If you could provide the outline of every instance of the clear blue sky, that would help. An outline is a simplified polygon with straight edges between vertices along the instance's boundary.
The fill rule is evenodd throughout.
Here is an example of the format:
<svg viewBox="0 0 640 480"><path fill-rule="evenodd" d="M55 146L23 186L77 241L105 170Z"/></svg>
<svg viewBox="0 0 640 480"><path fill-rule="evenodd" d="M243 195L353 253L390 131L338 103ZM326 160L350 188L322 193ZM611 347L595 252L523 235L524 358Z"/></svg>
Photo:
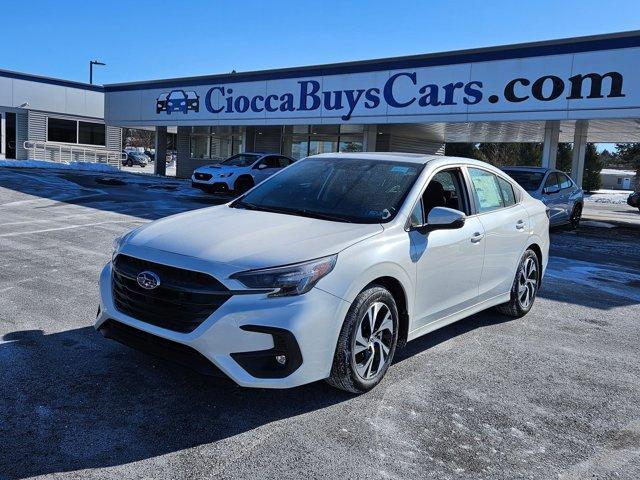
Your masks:
<svg viewBox="0 0 640 480"><path fill-rule="evenodd" d="M252 0L218 1L77 1L5 0L0 8L2 40L0 44L0 68L88 82L88 60L96 58L108 64L95 72L95 83L111 83L173 77L296 66L442 51L640 29L640 1L538 0L532 2L504 1L413 1L391 0L347 1L256 1Z"/></svg>

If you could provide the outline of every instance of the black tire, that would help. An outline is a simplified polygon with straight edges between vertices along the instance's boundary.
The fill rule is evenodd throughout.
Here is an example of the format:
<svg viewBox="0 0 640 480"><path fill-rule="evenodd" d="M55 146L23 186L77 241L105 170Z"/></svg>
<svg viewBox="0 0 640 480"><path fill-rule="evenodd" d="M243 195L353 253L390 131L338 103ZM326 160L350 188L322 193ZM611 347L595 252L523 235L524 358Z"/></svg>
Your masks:
<svg viewBox="0 0 640 480"><path fill-rule="evenodd" d="M499 312L510 317L519 318L527 314L533 306L540 283L540 277L541 269L540 262L534 250L528 249L524 253L518 266L511 290L510 301L496 307ZM523 301L523 285L528 291L529 299L528 303ZM535 275L531 276L529 268L533 264L535 267ZM534 284L527 282L526 279L536 280Z"/></svg>
<svg viewBox="0 0 640 480"><path fill-rule="evenodd" d="M134 165L132 160L130 158L127 162L127 166L132 167L134 166L132 165Z"/></svg>
<svg viewBox="0 0 640 480"><path fill-rule="evenodd" d="M241 194L247 191L255 185L251 177L244 176L239 178L238 178L234 184L234 191L239 194Z"/></svg>
<svg viewBox="0 0 640 480"><path fill-rule="evenodd" d="M580 223L582 212L582 208L583 210L582 204L578 203L574 207L571 214L570 221L570 226L572 230L578 229Z"/></svg>
<svg viewBox="0 0 640 480"><path fill-rule="evenodd" d="M393 360L398 338L399 315L395 301L389 290L377 285L371 285L359 294L351 306L345 318L337 344L330 376L326 381L333 387L353 393L363 393L372 389L381 381ZM368 340L368 347L363 348L362 344L356 342L356 337L363 338L357 335L360 328L368 328L368 312L377 306L379 307L373 323L381 330L384 323L387 327L389 322L387 313L390 313L393 331L385 329L383 334L378 335L373 331ZM366 368L367 362L373 370L373 364L377 363L376 370L372 377L365 378L358 372ZM385 359L382 348L381 342L389 349ZM374 336L380 339L372 342ZM386 305L387 310L379 305ZM366 360L372 357L371 362ZM354 353L359 348L360 352ZM376 363L376 354L378 359Z"/></svg>

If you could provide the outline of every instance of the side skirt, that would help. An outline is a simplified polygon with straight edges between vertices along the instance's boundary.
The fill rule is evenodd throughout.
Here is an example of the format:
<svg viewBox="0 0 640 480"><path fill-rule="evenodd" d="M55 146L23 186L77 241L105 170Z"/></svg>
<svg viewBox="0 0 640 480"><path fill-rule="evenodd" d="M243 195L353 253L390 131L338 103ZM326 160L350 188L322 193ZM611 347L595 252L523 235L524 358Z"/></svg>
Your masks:
<svg viewBox="0 0 640 480"><path fill-rule="evenodd" d="M510 301L510 292L507 292L488 299L460 311L434 321L428 324L409 332L407 341L410 341L462 319L489 308Z"/></svg>

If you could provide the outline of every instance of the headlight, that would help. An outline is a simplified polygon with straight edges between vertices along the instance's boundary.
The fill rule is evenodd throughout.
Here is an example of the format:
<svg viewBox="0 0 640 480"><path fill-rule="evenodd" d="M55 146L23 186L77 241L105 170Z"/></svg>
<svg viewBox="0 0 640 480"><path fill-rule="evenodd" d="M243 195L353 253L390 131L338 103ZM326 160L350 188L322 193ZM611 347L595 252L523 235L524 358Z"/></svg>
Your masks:
<svg viewBox="0 0 640 480"><path fill-rule="evenodd" d="M275 291L269 294L270 297L300 295L309 291L322 278L332 271L335 265L337 258L337 254L332 256L301 263L279 267L253 270L233 274L230 278L238 280L248 288L257 289L274 289Z"/></svg>
<svg viewBox="0 0 640 480"><path fill-rule="evenodd" d="M120 251L122 247L126 242L126 241L129 237L135 230L132 230L115 238L112 245L113 247L112 257L112 261L113 261Z"/></svg>

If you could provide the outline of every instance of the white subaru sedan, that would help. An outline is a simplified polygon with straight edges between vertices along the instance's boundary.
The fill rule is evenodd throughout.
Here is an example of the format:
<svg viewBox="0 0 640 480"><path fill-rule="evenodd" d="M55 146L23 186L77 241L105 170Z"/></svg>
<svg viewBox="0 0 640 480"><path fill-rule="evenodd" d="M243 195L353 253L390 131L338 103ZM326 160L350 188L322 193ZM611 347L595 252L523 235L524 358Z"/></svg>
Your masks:
<svg viewBox="0 0 640 480"><path fill-rule="evenodd" d="M365 392L381 381L391 364L397 348L418 337L487 308L496 307L503 314L519 318L531 310L548 261L549 223L546 208L501 171L483 162L460 158L392 153L320 154L295 163L228 204L187 212L149 223L117 239L111 262L106 265L100 277L100 303L96 327L104 336L179 362L206 374L223 374L245 387L288 388L325 378L331 385L352 392Z"/></svg>
<svg viewBox="0 0 640 480"><path fill-rule="evenodd" d="M208 192L226 192L243 193L295 161L294 159L278 154L252 153L240 153L230 157L218 164L207 165L197 168L192 175L192 187Z"/></svg>

